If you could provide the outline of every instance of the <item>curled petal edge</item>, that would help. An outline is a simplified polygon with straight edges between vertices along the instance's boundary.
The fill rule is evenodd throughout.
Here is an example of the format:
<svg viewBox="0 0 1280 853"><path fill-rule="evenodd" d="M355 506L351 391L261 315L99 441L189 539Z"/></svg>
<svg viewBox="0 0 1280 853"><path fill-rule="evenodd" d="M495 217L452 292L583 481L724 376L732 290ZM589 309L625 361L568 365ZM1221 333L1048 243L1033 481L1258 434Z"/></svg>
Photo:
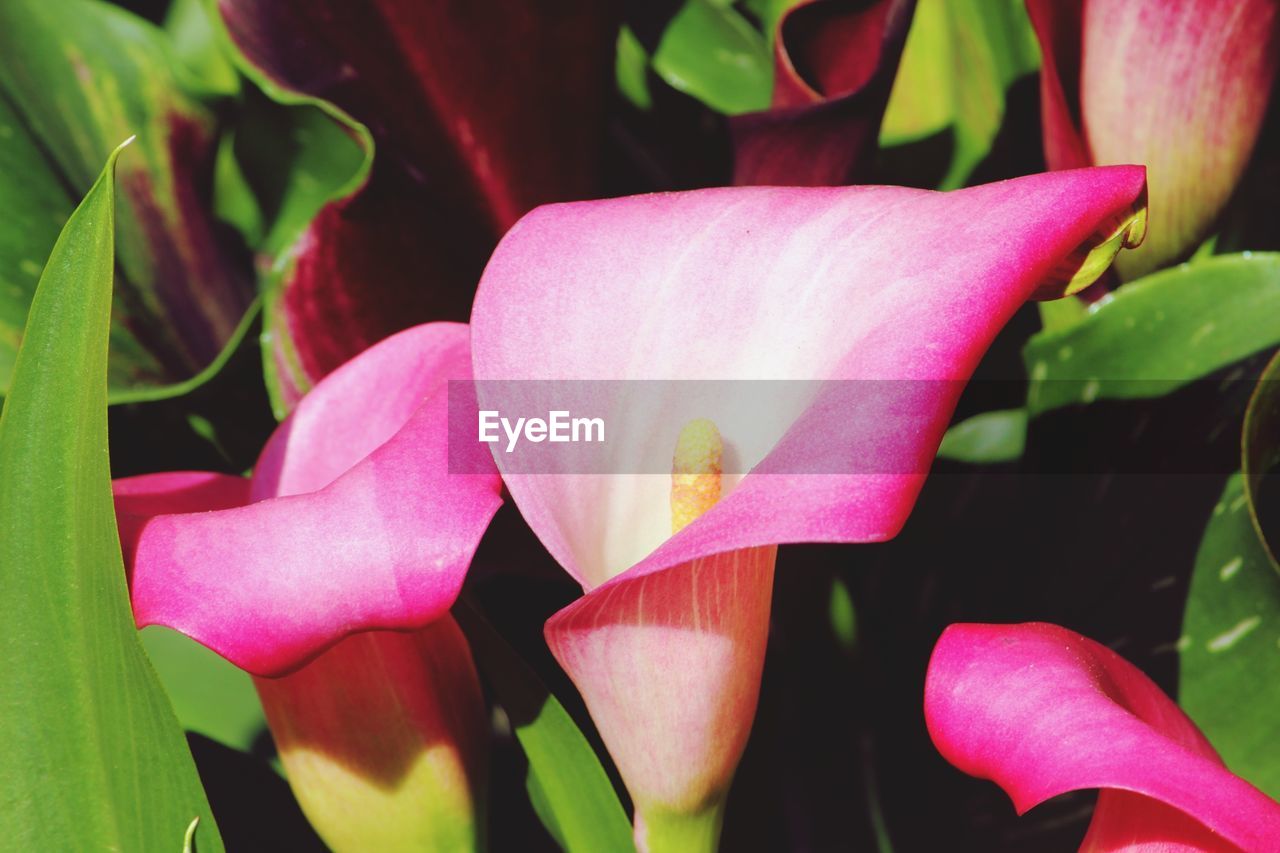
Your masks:
<svg viewBox="0 0 1280 853"><path fill-rule="evenodd" d="M295 432L286 420L264 452L249 504L227 505L245 494L245 480L205 474L154 475L117 481L116 491L137 624L162 624L195 639L252 674L270 677L292 672L348 634L375 629L415 630L446 612L456 597L479 540L500 503L500 478L487 460L472 460L465 475L450 473L447 379L469 379L468 329L458 324L429 324L392 336L317 385L313 409L325 410L347 390L352 394L346 406ZM369 363L412 364L423 351L439 359L425 400L415 397L423 377L370 376ZM372 427L362 436L335 429L342 441L324 446L325 422L349 426L368 414ZM376 417L369 412L387 394L386 382L414 385ZM361 456L360 442L381 439L380 431L391 433ZM295 462L288 459L288 442L302 446ZM394 429L397 406L407 420Z"/></svg>
<svg viewBox="0 0 1280 853"><path fill-rule="evenodd" d="M1275 849L1280 842L1280 804L1230 772L1192 722L1145 674L1111 650L1072 631L1047 623L1012 625L955 624L946 629L935 648L926 676L925 715L931 739L945 758L965 773L996 782L1008 793L1020 814L1052 797L1078 789L1103 788L1089 838L1098 842L1128 835L1129 843L1143 839L1169 842L1172 831L1189 833L1183 842L1193 844L1208 833L1247 850ZM1138 818L1169 816L1160 803L1194 819L1188 822L1142 824Z"/></svg>

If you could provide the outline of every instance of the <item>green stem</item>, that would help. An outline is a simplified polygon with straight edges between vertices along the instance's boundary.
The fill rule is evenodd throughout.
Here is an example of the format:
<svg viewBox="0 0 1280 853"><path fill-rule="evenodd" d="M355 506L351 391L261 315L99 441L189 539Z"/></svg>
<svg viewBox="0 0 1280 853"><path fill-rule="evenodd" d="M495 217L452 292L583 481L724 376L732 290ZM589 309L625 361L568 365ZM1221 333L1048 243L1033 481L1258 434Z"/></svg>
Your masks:
<svg viewBox="0 0 1280 853"><path fill-rule="evenodd" d="M673 811L661 808L643 809L637 808L635 823L635 838L637 849L643 853L714 853L718 848L723 821L727 796L721 795L698 811L689 813Z"/></svg>
<svg viewBox="0 0 1280 853"><path fill-rule="evenodd" d="M893 846L882 809L872 750L872 740L870 734L864 734L861 740L860 754L864 784L866 792L868 813L876 841L877 853L893 853Z"/></svg>

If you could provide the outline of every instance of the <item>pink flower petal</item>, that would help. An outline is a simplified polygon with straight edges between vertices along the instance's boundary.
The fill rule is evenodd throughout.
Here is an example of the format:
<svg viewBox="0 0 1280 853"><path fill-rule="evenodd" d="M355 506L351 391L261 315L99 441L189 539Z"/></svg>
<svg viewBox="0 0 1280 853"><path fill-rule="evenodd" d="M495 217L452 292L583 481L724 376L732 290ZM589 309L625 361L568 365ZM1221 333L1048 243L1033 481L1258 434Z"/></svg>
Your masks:
<svg viewBox="0 0 1280 853"><path fill-rule="evenodd" d="M1227 5L1205 0L1027 0L1043 51L1042 104L1046 153L1051 168L1074 168L1090 164L1145 163L1150 170L1154 235L1141 250L1117 260L1117 268L1124 278L1134 278L1189 253L1204 236L1238 184L1259 134L1280 60L1280 8L1274 0L1241 0Z"/></svg>
<svg viewBox="0 0 1280 853"><path fill-rule="evenodd" d="M466 475L449 473L447 379L470 379L466 326L429 323L391 337L332 374L300 404L296 416L283 423L265 449L252 485L252 505L210 512L158 515L140 530L132 555L133 603L138 624L163 624L194 638L250 672L271 676L292 670L345 635L366 629L416 629L447 611L456 596L479 539L500 502L498 476L479 459L468 465Z"/></svg>
<svg viewBox="0 0 1280 853"><path fill-rule="evenodd" d="M810 394L757 386L758 400L736 400L684 398L684 383L552 382L547 402L604 420L611 440L604 474L576 469L582 457L566 448L538 457L545 467L527 474L502 450L494 451L516 504L544 545L589 592L546 623L547 642L582 694L637 806L637 841L644 850L663 815L677 815L714 834L722 801L752 724L763 660L775 544L802 541L873 541L894 536L910 511L962 386L997 331L1026 298L1076 273L1087 250L1125 226L1144 194L1144 170L1134 167L1042 175L950 194L881 187L721 189L544 207L515 225L485 270L473 315L473 353L481 406L515 415L549 383L517 380L894 380L833 382ZM671 476L628 468L655 446L669 463L679 434L692 418L710 418L745 477L722 470L720 501L672 537Z"/></svg>
<svg viewBox="0 0 1280 853"><path fill-rule="evenodd" d="M1122 167L1045 174L945 194L891 187L718 189L542 207L518 223L499 246L482 280L473 314L473 355L483 409L515 409L521 383L482 380L679 379L911 380L831 383L818 400L770 398L756 406L750 446L739 447L742 471L757 468L701 519L670 538L669 477L619 472L608 476L571 471L555 476L514 472L497 452L508 488L530 525L557 560L587 588L627 570L639 576L715 553L784 542L879 541L893 536L908 515L962 387L997 331L1028 297L1079 265L1079 252L1110 235L1144 193L1142 168ZM617 461L654 446L667 455L690 417L711 417L730 446L743 440L740 412L682 412L677 385L630 408L622 383L559 383L565 393L581 396L621 437L609 443Z"/></svg>
<svg viewBox="0 0 1280 853"><path fill-rule="evenodd" d="M766 547L713 556L633 580L625 576L592 591L548 620L545 632L551 651L578 688L641 814L655 807L691 811L723 795L744 748L756 710L767 635L776 547Z"/></svg>
<svg viewBox="0 0 1280 853"><path fill-rule="evenodd" d="M112 483L119 535L126 562L132 568L138 537L153 516L170 513L191 513L227 509L244 505L249 501L250 481L243 477L207 472L165 472L118 479Z"/></svg>
<svg viewBox="0 0 1280 853"><path fill-rule="evenodd" d="M876 0L873 4L851 0L805 0L791 7L779 20L775 36L775 79L772 109L736 117L730 123L735 150L735 183L741 185L769 185L818 186L850 183L866 173L874 156L879 129L915 5L914 0Z"/></svg>
<svg viewBox="0 0 1280 853"><path fill-rule="evenodd" d="M1085 846L1089 849L1222 849L1232 844L1249 851L1280 849L1280 805L1228 771L1195 725L1139 670L1103 646L1066 629L1046 624L1000 625L963 624L950 626L939 640L928 669L924 711L931 736L944 757L966 773L997 782L1010 795L1020 813L1058 794L1084 788L1103 788ZM1193 819L1175 818L1178 811Z"/></svg>

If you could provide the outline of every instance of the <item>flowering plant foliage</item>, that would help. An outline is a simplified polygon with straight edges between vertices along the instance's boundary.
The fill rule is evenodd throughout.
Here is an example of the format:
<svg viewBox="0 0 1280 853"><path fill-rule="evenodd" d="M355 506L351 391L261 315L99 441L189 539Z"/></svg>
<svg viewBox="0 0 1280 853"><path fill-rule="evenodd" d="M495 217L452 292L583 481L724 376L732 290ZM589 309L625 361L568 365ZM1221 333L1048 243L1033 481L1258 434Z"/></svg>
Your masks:
<svg viewBox="0 0 1280 853"><path fill-rule="evenodd" d="M781 849L1280 850L1280 589L1274 468L1280 460L1280 238L1275 196L1280 7L1275 0L682 0L653 4L582 0L10 0L0 5L0 582L5 601L0 824L16 848L677 851Z"/></svg>

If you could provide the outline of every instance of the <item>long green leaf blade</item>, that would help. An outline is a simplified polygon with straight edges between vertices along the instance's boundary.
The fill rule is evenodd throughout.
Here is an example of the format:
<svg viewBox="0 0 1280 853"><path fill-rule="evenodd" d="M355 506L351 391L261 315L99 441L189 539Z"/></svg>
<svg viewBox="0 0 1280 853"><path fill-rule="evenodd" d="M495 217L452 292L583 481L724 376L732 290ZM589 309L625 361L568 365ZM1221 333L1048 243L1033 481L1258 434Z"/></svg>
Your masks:
<svg viewBox="0 0 1280 853"><path fill-rule="evenodd" d="M455 608L454 614L466 633L480 666L506 711L529 762L528 787L536 812L560 845L570 853L634 850L630 826L611 782L590 745L555 696L542 683L536 674L479 613L464 604Z"/></svg>
<svg viewBox="0 0 1280 853"><path fill-rule="evenodd" d="M107 366L114 256L114 169L118 148L87 196L71 216L52 251L35 294L0 423L0 594L7 610L0 624L0 649L5 669L0 711L0 805L6 845L22 850L108 849L125 851L180 850L192 821L200 818L194 840L201 853L222 850L221 840L176 718L142 649L132 617L112 502L107 444Z"/></svg>

